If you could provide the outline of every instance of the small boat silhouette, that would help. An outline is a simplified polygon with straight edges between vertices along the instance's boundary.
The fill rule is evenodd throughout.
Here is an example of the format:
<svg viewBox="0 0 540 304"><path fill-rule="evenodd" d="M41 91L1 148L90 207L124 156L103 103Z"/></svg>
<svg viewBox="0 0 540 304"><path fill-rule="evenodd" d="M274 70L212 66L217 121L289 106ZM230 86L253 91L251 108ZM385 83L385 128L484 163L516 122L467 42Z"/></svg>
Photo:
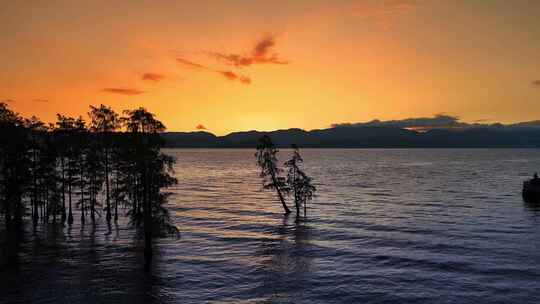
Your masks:
<svg viewBox="0 0 540 304"><path fill-rule="evenodd" d="M538 178L535 174L535 178L528 180L523 182L523 186L522 195L524 200L530 202L540 202L540 178Z"/></svg>

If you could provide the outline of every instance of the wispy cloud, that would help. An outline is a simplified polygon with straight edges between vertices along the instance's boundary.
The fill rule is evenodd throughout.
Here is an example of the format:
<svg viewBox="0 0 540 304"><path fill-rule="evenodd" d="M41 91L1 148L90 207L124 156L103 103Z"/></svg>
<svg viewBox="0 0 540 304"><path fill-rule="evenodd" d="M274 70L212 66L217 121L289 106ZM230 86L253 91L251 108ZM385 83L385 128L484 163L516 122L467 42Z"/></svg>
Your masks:
<svg viewBox="0 0 540 304"><path fill-rule="evenodd" d="M242 68L257 64L275 64L284 65L289 64L289 61L281 59L273 50L276 45L276 41L274 35L270 34L266 34L255 43L251 50L244 54L226 53L211 51L204 51L201 53L228 65L232 66L235 68ZM210 71L221 75L227 79L233 81L238 81L244 84L252 84L252 79L248 76L227 69L223 70L195 62L181 57L176 57L177 62L187 67L192 68Z"/></svg>
<svg viewBox="0 0 540 304"><path fill-rule="evenodd" d="M6 103L13 103L16 101L13 99L0 99L0 104L1 102Z"/></svg>
<svg viewBox="0 0 540 304"><path fill-rule="evenodd" d="M533 80L531 84L535 86L540 86L540 80Z"/></svg>
<svg viewBox="0 0 540 304"><path fill-rule="evenodd" d="M288 61L280 59L277 53L271 51L276 44L274 35L266 34L263 38L256 42L255 46L253 48L249 53L244 55L231 53L207 52L206 53L211 56L230 65L241 67L249 66L255 64L288 64Z"/></svg>
<svg viewBox="0 0 540 304"><path fill-rule="evenodd" d="M216 71L225 77L230 80L237 80L245 84L251 84L251 80L249 77L237 74L231 71Z"/></svg>
<svg viewBox="0 0 540 304"><path fill-rule="evenodd" d="M251 84L251 80L249 77L235 73L235 72L231 71L215 70L211 68L201 64L181 58L176 58L176 60L180 63L189 67L205 70L212 72L217 73L225 77L226 79L234 81L239 81L244 84Z"/></svg>
<svg viewBox="0 0 540 304"><path fill-rule="evenodd" d="M47 103L50 101L46 99L34 99L31 101L41 103Z"/></svg>
<svg viewBox="0 0 540 304"><path fill-rule="evenodd" d="M183 58L176 58L177 62L178 62L186 66L194 68L205 69L209 69L209 68L203 65L187 60Z"/></svg>
<svg viewBox="0 0 540 304"><path fill-rule="evenodd" d="M133 95L137 95L142 94L145 92L140 90L132 88L116 88L112 87L114 88L106 88L102 89L102 92L105 92L113 94L126 95L130 96Z"/></svg>
<svg viewBox="0 0 540 304"><path fill-rule="evenodd" d="M197 130L207 130L207 128L203 125L202 124L198 124L196 127Z"/></svg>
<svg viewBox="0 0 540 304"><path fill-rule="evenodd" d="M156 73L149 72L142 74L142 80L157 82L158 82L164 79L165 77L164 75Z"/></svg>

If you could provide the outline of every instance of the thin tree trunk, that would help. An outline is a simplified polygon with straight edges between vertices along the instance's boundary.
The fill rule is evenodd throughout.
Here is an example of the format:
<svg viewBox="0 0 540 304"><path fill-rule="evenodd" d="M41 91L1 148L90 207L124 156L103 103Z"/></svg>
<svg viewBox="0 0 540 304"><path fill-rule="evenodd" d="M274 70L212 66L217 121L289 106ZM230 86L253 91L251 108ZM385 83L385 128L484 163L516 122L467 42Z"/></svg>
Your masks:
<svg viewBox="0 0 540 304"><path fill-rule="evenodd" d="M65 157L61 156L61 163L62 183L62 212L61 219L62 223L65 223L66 219L66 208L65 189L65 173L64 158Z"/></svg>
<svg viewBox="0 0 540 304"><path fill-rule="evenodd" d="M9 195L6 195L4 207L5 206L4 210L5 212L5 222L7 233L9 236L12 224L11 209L11 202L9 196L11 195L7 194Z"/></svg>
<svg viewBox="0 0 540 304"><path fill-rule="evenodd" d="M72 165L68 164L68 196L69 208L68 219L68 223L70 226L73 222L72 205L72 186L71 166Z"/></svg>
<svg viewBox="0 0 540 304"><path fill-rule="evenodd" d="M91 207L90 205L91 211L91 219L94 224L95 220L95 197L96 195L94 189L95 185L95 181L94 177L91 177L91 182L90 180L91 185L90 192L90 201Z"/></svg>
<svg viewBox="0 0 540 304"><path fill-rule="evenodd" d="M106 191L106 218L107 222L110 222L111 218L110 203L109 184L109 172L108 153L108 148L105 148L105 163Z"/></svg>
<svg viewBox="0 0 540 304"><path fill-rule="evenodd" d="M81 157L81 161L80 180L80 188L81 194L80 192L81 200L81 222L84 226L85 220L85 214L84 195L84 168L82 163L83 161Z"/></svg>
<svg viewBox="0 0 540 304"><path fill-rule="evenodd" d="M142 186L142 196L141 193L141 181L140 178L137 182L137 190L136 194L138 203L137 204L137 223L139 226L141 219L142 214L143 216L143 208L145 203L144 192L144 183Z"/></svg>
<svg viewBox="0 0 540 304"><path fill-rule="evenodd" d="M33 218L33 224L36 225L38 221L39 216L38 213L38 207L37 196L34 196L33 201L32 208L33 208L32 212Z"/></svg>
<svg viewBox="0 0 540 304"><path fill-rule="evenodd" d="M149 192L149 184L147 168L145 163L144 178L143 196L144 204L144 222L145 244L145 248L144 252L146 263L149 264L152 258L152 223L151 204Z"/></svg>
<svg viewBox="0 0 540 304"><path fill-rule="evenodd" d="M298 197L297 187L296 185L297 171L296 167L293 170L293 182L294 194L294 198L296 210L296 221L299 221L300 213L300 207ZM295 165L296 166L296 162Z"/></svg>
<svg viewBox="0 0 540 304"><path fill-rule="evenodd" d="M36 173L37 175L36 168L36 153L35 148L32 154L33 154L32 164L33 174L33 202L32 207L34 208L32 213L33 217L33 221L34 225L36 225L38 221L38 214L37 209L38 211L37 200L37 180Z"/></svg>
<svg viewBox="0 0 540 304"><path fill-rule="evenodd" d="M57 210L58 205L58 201L56 199L54 195L53 196L54 203L53 201L52 205L53 223L54 224L58 223L57 222L57 214L58 208ZM55 182L53 190L53 195L57 190L57 186L56 182Z"/></svg>
<svg viewBox="0 0 540 304"><path fill-rule="evenodd" d="M118 219L118 187L119 189L118 180L118 175L119 173L117 168L116 172L115 181L115 212L114 219L116 223Z"/></svg>
<svg viewBox="0 0 540 304"><path fill-rule="evenodd" d="M285 202L285 200L281 192L281 190L277 185L277 180L275 174L273 170L271 170L271 174L272 180L274 184L279 198L285 211L285 214L287 214L291 213L290 209L288 207Z"/></svg>
<svg viewBox="0 0 540 304"><path fill-rule="evenodd" d="M15 203L15 223L17 228L20 228L22 223L22 197L19 189L17 192Z"/></svg>
<svg viewBox="0 0 540 304"><path fill-rule="evenodd" d="M50 211L49 196L49 190L47 185L45 185L45 222L48 223Z"/></svg>

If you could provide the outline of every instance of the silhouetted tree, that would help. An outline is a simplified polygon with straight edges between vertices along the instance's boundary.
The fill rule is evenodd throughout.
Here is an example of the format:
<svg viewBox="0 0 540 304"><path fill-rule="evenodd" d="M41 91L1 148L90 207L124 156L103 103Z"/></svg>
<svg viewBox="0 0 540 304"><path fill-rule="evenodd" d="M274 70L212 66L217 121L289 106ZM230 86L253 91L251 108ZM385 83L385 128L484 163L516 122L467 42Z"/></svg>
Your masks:
<svg viewBox="0 0 540 304"><path fill-rule="evenodd" d="M62 222L65 222L66 218L66 191L69 208L67 219L69 225L73 222L72 207L72 185L74 181L73 174L74 174L73 163L73 158L75 157L73 149L73 137L76 127L76 120L73 118L58 114L57 115L57 120L56 124L57 128L54 131L55 140L58 147L60 162L62 193L63 193L62 198Z"/></svg>
<svg viewBox="0 0 540 304"><path fill-rule="evenodd" d="M75 129L73 135L73 145L74 161L73 166L75 169L77 177L75 182L79 189L79 198L77 205L81 211L80 218L82 224L86 223L86 215L88 207L85 203L87 200L84 195L88 193L87 170L88 164L89 142L90 138L86 128L85 122L81 117L75 121Z"/></svg>
<svg viewBox="0 0 540 304"><path fill-rule="evenodd" d="M111 218L110 197L110 185L109 181L110 169L110 154L112 134L120 127L120 120L117 113L110 108L102 104L98 107L90 106L90 111L88 114L91 119L91 130L98 133L100 136L102 146L104 165L106 200L106 218L109 222Z"/></svg>
<svg viewBox="0 0 540 304"><path fill-rule="evenodd" d="M41 158L41 153L44 148L44 144L39 141L44 139L43 133L46 132L45 124L33 115L30 119L24 119L24 125L28 132L29 138L29 142L28 151L30 163L29 169L29 173L31 177L31 181L27 189L30 193L31 213L34 226L36 226L39 218L39 208L42 204L40 192L41 188L43 170L39 167L42 165Z"/></svg>
<svg viewBox="0 0 540 304"><path fill-rule="evenodd" d="M102 156L98 147L100 145L96 142L94 134L87 134L91 139L88 144L88 148L85 153L86 175L86 180L88 184L88 200L90 216L91 221L94 223L96 219L96 215L100 215L99 209L102 205L97 198L102 189L104 178L104 162L101 160Z"/></svg>
<svg viewBox="0 0 540 304"><path fill-rule="evenodd" d="M142 207L143 215L143 221L145 240L145 257L148 263L152 257L152 238L154 234L160 234L164 232L176 234L178 231L176 227L170 223L169 215L164 206L168 195L160 191L163 188L176 184L177 180L171 176L174 159L169 156L164 155L160 150L164 144L163 139L159 136L159 132L165 131L165 127L154 115L143 108L125 111L126 116L123 120L127 130L130 134L131 146L135 148L132 157L134 173L136 181L134 184L136 188L133 192L135 200ZM135 212L131 214L133 220L138 221L138 211L134 209Z"/></svg>
<svg viewBox="0 0 540 304"><path fill-rule="evenodd" d="M114 147L111 154L112 166L112 197L114 204L114 215L115 221L118 217L118 210L119 206L127 207L131 204L131 211L134 215L137 205L132 192L130 192L137 188L133 186L135 167L132 157L134 152L129 140L128 135L124 134L116 134L114 138Z"/></svg>
<svg viewBox="0 0 540 304"><path fill-rule="evenodd" d="M4 222L6 230L6 244L0 246L5 255L10 258L15 256L18 247L19 239L19 233L25 211L23 200L30 179L29 168L30 161L29 157L29 143L28 132L24 125L24 120L16 113L10 110L5 103L0 103L0 211L4 216Z"/></svg>
<svg viewBox="0 0 540 304"><path fill-rule="evenodd" d="M284 163L287 168L288 168L287 183L293 196L296 210L296 219L298 222L300 215L300 210L303 205L304 208L304 217L307 213L307 202L311 200L316 190L315 186L312 185L312 179L305 174L301 168L303 160L296 145L292 145L293 153L291 159Z"/></svg>
<svg viewBox="0 0 540 304"><path fill-rule="evenodd" d="M50 216L53 215L53 221L56 222L56 217L60 209L59 203L60 191L58 185L59 180L57 166L57 150L55 145L53 144L50 130L52 126L48 126L35 117L29 119L25 119L25 128L26 126L29 141L28 152L30 164L28 168L28 173L30 177L30 181L26 190L26 195L30 200L31 213L35 227L40 216L44 222L48 222Z"/></svg>
<svg viewBox="0 0 540 304"><path fill-rule="evenodd" d="M22 164L20 160L20 153L26 153L26 144L23 139L25 135L23 123L23 119L16 113L10 110L5 103L0 103L0 163L1 173L0 177L1 181L1 211L4 213L6 229L10 229L15 210L18 193L23 192L18 181L17 172L20 172Z"/></svg>
<svg viewBox="0 0 540 304"><path fill-rule="evenodd" d="M46 203L47 209L45 221L48 221L50 214L53 218L53 223L57 223L57 217L61 212L61 206L60 204L62 195L61 188L61 179L57 160L58 156L57 152L57 148L53 140L53 134L50 130L54 127L50 125L46 128L46 132L41 133L42 137L40 149L39 168L40 168L39 175L41 182L43 195Z"/></svg>
<svg viewBox="0 0 540 304"><path fill-rule="evenodd" d="M60 212L61 214L61 222L65 223L67 215L66 214L66 199L65 195L66 187L66 168L65 161L66 163L67 145L67 136L65 128L65 117L57 113L57 120L55 126L52 130L52 145L56 146L57 161L60 173L60 177L61 191L62 195L61 197L62 203Z"/></svg>
<svg viewBox="0 0 540 304"><path fill-rule="evenodd" d="M18 114L10 110L5 103L0 103L0 214L4 216L8 244L15 243L12 239L12 228L20 227L28 206L35 228L39 218L48 223L50 215L57 223L57 216L61 214L61 222L74 223L74 205L80 209L80 220L83 225L89 213L93 223L99 214L100 198L105 196L107 221L111 219L111 199L114 199L114 218L118 220L118 206L122 205L129 208L130 222L144 228L146 259L150 261L152 254L152 238L163 233L177 234L179 230L171 223L168 211L165 206L169 194L162 189L178 183L172 175L174 159L162 153L163 141L159 133L165 130L164 125L151 113L142 108L131 111L125 111L126 117L121 118L110 108L103 105L91 108L89 114L92 122L88 130L83 117L73 118L58 114L56 124L48 126L35 117L24 119ZM117 132L123 121L128 132Z"/></svg>
<svg viewBox="0 0 540 304"><path fill-rule="evenodd" d="M287 205L283 194L288 192L286 181L284 177L280 176L281 170L277 165L277 156L278 150L273 143L271 139L267 134L260 138L257 147L257 151L255 155L257 162L261 169L260 176L263 180L263 189L274 189L277 193L278 196L287 215L291 212Z"/></svg>

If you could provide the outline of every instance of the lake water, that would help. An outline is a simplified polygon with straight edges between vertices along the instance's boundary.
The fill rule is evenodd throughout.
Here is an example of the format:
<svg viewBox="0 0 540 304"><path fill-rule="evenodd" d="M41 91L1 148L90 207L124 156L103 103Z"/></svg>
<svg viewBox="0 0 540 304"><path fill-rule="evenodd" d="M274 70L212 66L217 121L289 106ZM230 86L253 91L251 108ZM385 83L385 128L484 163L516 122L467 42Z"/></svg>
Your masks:
<svg viewBox="0 0 540 304"><path fill-rule="evenodd" d="M0 303L334 303L540 303L540 207L524 203L521 198L521 183L536 170L540 171L540 150L488 149L333 150L313 149L302 151L306 171L314 177L319 194L309 206L308 221L295 225L294 216L284 217L275 193L262 191L252 150L166 150L177 158L176 171L179 182L173 189L170 205L172 218L181 231L180 239L165 238L156 242L156 256L150 273L145 274L141 246L136 234L123 223L109 227L101 221L93 227L89 222L82 228L77 220L71 228L40 226L36 234L27 233L17 262L0 270ZM281 150L281 160L285 159L291 151Z"/></svg>

